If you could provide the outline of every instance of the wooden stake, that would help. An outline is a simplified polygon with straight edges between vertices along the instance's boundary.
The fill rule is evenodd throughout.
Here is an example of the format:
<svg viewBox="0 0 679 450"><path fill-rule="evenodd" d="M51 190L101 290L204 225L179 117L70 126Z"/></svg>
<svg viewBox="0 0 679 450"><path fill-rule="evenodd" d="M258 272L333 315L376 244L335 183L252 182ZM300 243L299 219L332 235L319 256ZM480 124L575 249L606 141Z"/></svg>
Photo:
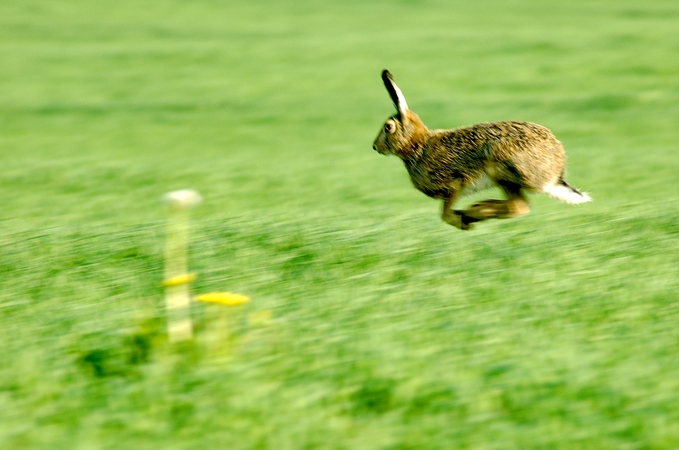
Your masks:
<svg viewBox="0 0 679 450"><path fill-rule="evenodd" d="M168 193L163 198L169 207L165 254L165 268L164 275L165 297L168 320L168 332L170 342L178 342L191 339L193 335L190 308L191 299L189 291L189 284L195 279L195 275L188 272L188 241L190 221L190 209L202 201L201 195L197 191L187 189Z"/></svg>

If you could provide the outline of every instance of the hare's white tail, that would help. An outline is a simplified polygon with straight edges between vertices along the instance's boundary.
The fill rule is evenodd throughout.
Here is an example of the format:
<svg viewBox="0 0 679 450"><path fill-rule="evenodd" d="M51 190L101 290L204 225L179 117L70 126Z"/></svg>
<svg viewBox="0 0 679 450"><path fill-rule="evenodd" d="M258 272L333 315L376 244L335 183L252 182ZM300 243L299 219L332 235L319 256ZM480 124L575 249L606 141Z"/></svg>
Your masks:
<svg viewBox="0 0 679 450"><path fill-rule="evenodd" d="M542 190L551 197L566 203L577 204L591 201L589 195L571 186L564 180L560 180L556 185L548 185Z"/></svg>

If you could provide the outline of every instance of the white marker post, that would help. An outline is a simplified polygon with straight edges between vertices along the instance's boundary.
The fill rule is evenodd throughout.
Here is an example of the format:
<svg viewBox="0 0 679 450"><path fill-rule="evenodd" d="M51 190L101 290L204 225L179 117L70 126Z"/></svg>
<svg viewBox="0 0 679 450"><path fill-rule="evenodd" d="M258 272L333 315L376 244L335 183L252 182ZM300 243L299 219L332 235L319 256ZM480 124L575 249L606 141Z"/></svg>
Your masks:
<svg viewBox="0 0 679 450"><path fill-rule="evenodd" d="M170 192L162 198L169 205L169 214L166 240L164 281L166 306L168 317L168 330L170 342L177 342L191 339L193 335L190 311L191 298L189 292L189 283L195 279L195 274L188 273L188 240L190 209L201 202L202 198L197 191L187 189Z"/></svg>

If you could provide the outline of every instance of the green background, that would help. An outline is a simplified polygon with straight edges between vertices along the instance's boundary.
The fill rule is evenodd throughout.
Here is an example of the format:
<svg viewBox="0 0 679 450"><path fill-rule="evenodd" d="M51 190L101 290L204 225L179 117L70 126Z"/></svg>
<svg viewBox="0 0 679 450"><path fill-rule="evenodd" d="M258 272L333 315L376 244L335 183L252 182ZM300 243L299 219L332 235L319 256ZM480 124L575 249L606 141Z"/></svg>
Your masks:
<svg viewBox="0 0 679 450"><path fill-rule="evenodd" d="M670 449L679 447L679 239L677 169L679 165L679 4L675 1L319 1L0 1L0 223L0 447L11 449L204 449ZM393 107L378 75L388 67L411 106L432 129L499 120L529 120L548 126L568 150L568 182L588 192L595 201L575 207L532 195L532 212L518 219L485 222L466 233L440 221L439 204L413 189L400 160L375 154L370 145ZM194 303L195 340L178 346L167 343L162 286L166 210L159 198L168 191L189 187L199 190L206 201L193 211L190 266L199 276L193 292L232 291L250 295L252 303L233 309ZM465 202L500 195L489 191Z"/></svg>

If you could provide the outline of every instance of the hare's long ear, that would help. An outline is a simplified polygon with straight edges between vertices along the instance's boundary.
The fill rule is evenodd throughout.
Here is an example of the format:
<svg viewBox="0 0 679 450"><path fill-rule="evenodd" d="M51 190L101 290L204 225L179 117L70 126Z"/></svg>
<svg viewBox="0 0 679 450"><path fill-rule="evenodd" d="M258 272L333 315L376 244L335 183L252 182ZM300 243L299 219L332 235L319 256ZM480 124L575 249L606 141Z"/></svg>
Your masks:
<svg viewBox="0 0 679 450"><path fill-rule="evenodd" d="M394 81L392 76L390 72L385 69L382 73L382 79L387 90L393 102L401 117L402 122L407 118L406 111L408 110L408 106L404 96L402 92L399 88Z"/></svg>

